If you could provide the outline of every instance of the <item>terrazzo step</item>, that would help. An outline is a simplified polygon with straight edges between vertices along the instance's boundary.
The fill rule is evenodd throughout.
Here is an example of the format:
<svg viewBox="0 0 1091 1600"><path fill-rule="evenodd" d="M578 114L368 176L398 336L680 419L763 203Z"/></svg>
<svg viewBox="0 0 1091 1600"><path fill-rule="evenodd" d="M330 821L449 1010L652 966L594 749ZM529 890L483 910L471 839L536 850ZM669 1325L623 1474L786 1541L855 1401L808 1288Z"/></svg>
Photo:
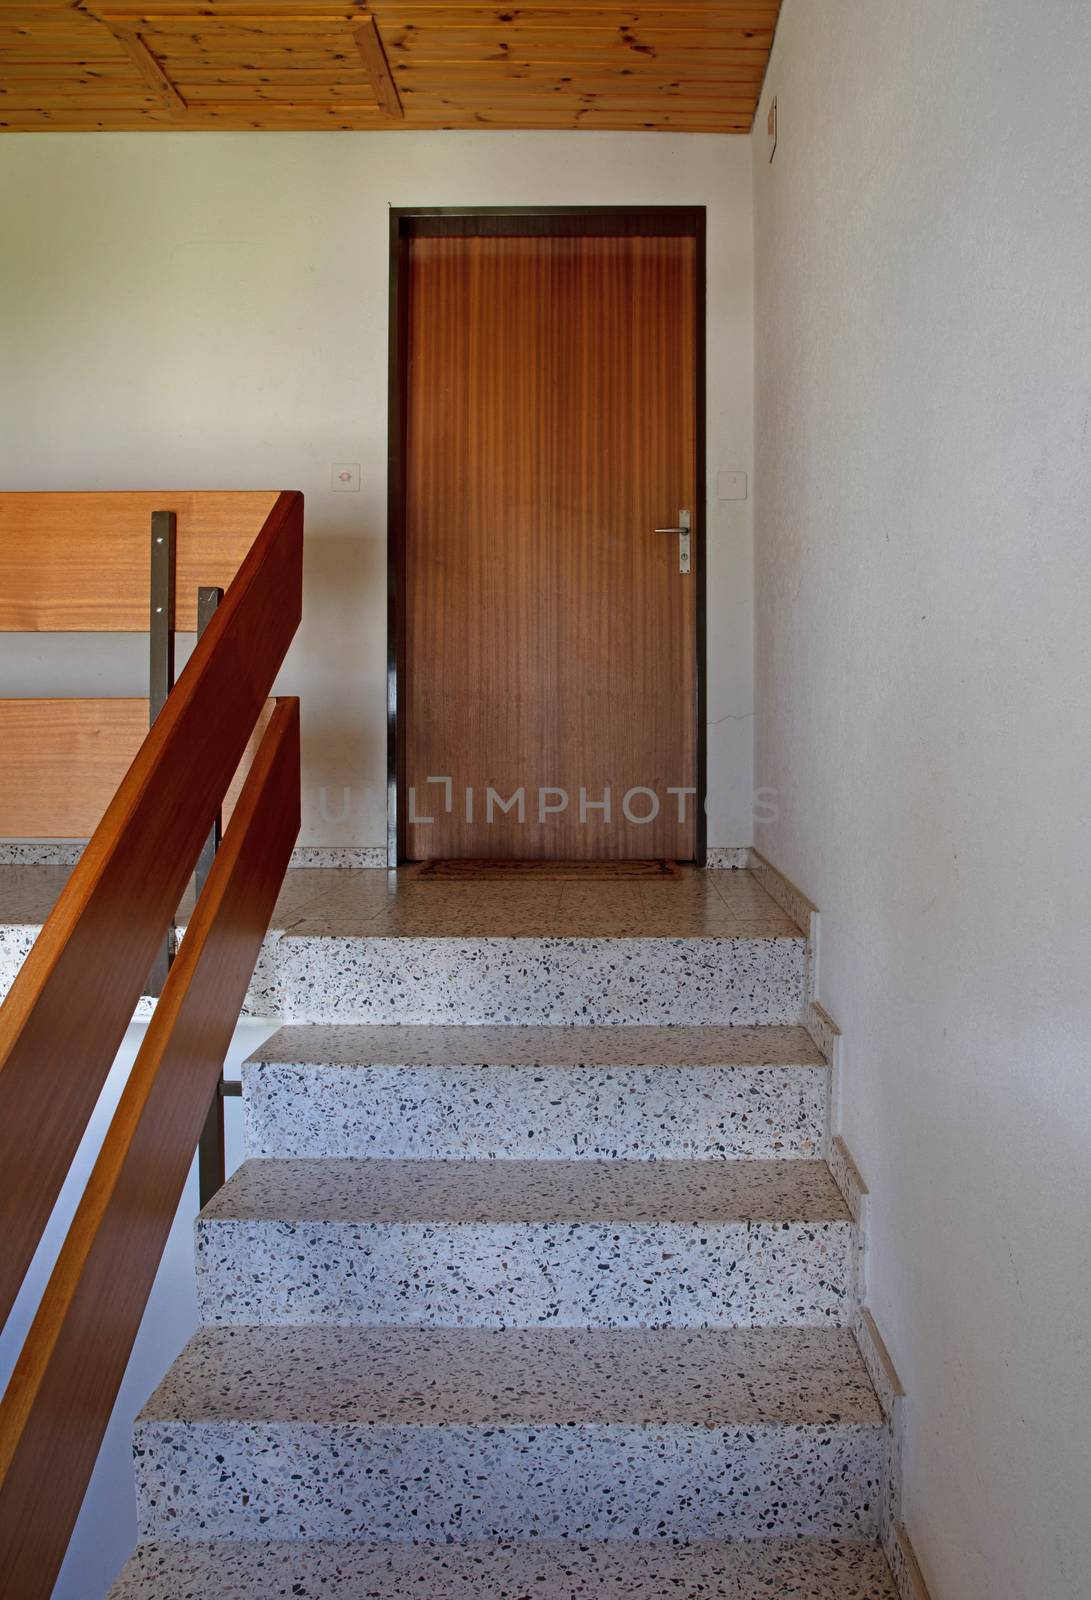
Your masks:
<svg viewBox="0 0 1091 1600"><path fill-rule="evenodd" d="M419 1161L335 1159L247 1160L201 1213L195 1226L198 1305L205 1323L315 1323L506 1327L542 1325L597 1327L839 1325L850 1320L854 1226L825 1163L806 1161Z"/></svg>
<svg viewBox="0 0 1091 1600"><path fill-rule="evenodd" d="M334 935L296 929L279 936L274 952L279 1013L288 1022L411 1024L711 1024L746 1025L799 1023L804 995L806 942L802 935L719 937L559 937Z"/></svg>
<svg viewBox="0 0 1091 1600"><path fill-rule="evenodd" d="M879 1544L865 1541L764 1540L678 1544L643 1541L583 1543L537 1539L519 1544L478 1541L428 1543L317 1541L153 1541L137 1547L108 1600L310 1600L403 1600L407 1592L438 1600L523 1600L537 1594L548 1600L630 1600L635 1593L650 1599L673 1593L687 1600L764 1600L792 1595L798 1600L899 1600Z"/></svg>
<svg viewBox="0 0 1091 1600"><path fill-rule="evenodd" d="M533 1537L587 1540L682 1539L804 1535L874 1537L885 1436L881 1410L851 1335L843 1330L648 1331L238 1327L203 1329L191 1340L136 1422L134 1445L140 1538L519 1539Z"/></svg>
<svg viewBox="0 0 1091 1600"><path fill-rule="evenodd" d="M564 1027L316 1025L283 1027L242 1066L248 1152L257 1157L354 1157L467 1159L752 1158L818 1157L824 1147L828 1074L825 1060L803 1027Z"/></svg>

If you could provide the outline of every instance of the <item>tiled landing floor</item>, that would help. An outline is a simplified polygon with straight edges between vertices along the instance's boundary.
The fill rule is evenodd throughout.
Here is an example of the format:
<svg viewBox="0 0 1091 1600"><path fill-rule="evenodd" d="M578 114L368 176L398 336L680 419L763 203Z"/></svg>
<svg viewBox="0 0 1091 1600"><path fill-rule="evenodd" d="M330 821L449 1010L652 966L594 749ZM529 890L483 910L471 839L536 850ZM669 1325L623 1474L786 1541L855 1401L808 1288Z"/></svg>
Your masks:
<svg viewBox="0 0 1091 1600"><path fill-rule="evenodd" d="M568 881L459 883L420 879L413 867L393 873L371 869L304 869L289 870L274 915L273 926L299 936L613 938L799 938L800 931L747 871L685 872L673 881L579 883ZM68 866L0 864L0 927L36 927L45 920L70 873Z"/></svg>

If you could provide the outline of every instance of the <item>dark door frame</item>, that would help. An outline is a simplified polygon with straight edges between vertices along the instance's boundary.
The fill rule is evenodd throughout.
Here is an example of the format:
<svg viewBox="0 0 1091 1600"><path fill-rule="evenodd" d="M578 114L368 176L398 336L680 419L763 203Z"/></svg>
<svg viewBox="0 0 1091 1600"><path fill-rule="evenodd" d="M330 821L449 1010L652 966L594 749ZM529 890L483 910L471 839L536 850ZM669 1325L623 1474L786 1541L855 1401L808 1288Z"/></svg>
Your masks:
<svg viewBox="0 0 1091 1600"><path fill-rule="evenodd" d="M697 804L695 857L697 866L705 866L707 846L706 537L706 208L697 206L541 207L465 207L391 208L388 382L388 442L387 861L394 868L404 859L405 817L403 805L405 740L399 738L399 676L405 669L404 593L406 564L405 533L407 311L408 246L413 236L556 235L655 234L696 239L695 465L696 503L693 512L693 573L696 583L694 636Z"/></svg>

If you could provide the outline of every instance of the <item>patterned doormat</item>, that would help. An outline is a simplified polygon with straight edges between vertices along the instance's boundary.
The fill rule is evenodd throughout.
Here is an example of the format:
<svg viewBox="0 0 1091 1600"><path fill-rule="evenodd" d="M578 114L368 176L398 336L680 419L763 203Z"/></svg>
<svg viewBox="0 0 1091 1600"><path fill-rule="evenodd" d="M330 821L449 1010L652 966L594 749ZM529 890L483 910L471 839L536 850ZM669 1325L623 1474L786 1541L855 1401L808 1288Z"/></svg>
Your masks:
<svg viewBox="0 0 1091 1600"><path fill-rule="evenodd" d="M674 879L682 874L677 862L666 860L563 861L535 860L492 860L468 859L440 859L426 862L417 873L418 878L451 881L511 880L516 879L559 880Z"/></svg>

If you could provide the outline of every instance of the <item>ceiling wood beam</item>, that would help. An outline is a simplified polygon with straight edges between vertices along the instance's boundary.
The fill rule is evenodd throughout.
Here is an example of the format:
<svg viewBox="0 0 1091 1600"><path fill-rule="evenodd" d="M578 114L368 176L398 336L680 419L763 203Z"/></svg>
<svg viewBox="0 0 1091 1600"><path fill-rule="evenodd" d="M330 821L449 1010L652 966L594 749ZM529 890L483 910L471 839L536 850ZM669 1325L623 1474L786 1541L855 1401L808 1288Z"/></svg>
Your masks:
<svg viewBox="0 0 1091 1600"><path fill-rule="evenodd" d="M355 41L373 90L379 103L391 118L400 119L404 117L404 109L390 69L374 17L368 17L353 29Z"/></svg>
<svg viewBox="0 0 1091 1600"><path fill-rule="evenodd" d="M183 118L188 110L187 102L165 72L157 59L137 31L109 21L110 29L126 50L145 83L156 93L174 117Z"/></svg>

